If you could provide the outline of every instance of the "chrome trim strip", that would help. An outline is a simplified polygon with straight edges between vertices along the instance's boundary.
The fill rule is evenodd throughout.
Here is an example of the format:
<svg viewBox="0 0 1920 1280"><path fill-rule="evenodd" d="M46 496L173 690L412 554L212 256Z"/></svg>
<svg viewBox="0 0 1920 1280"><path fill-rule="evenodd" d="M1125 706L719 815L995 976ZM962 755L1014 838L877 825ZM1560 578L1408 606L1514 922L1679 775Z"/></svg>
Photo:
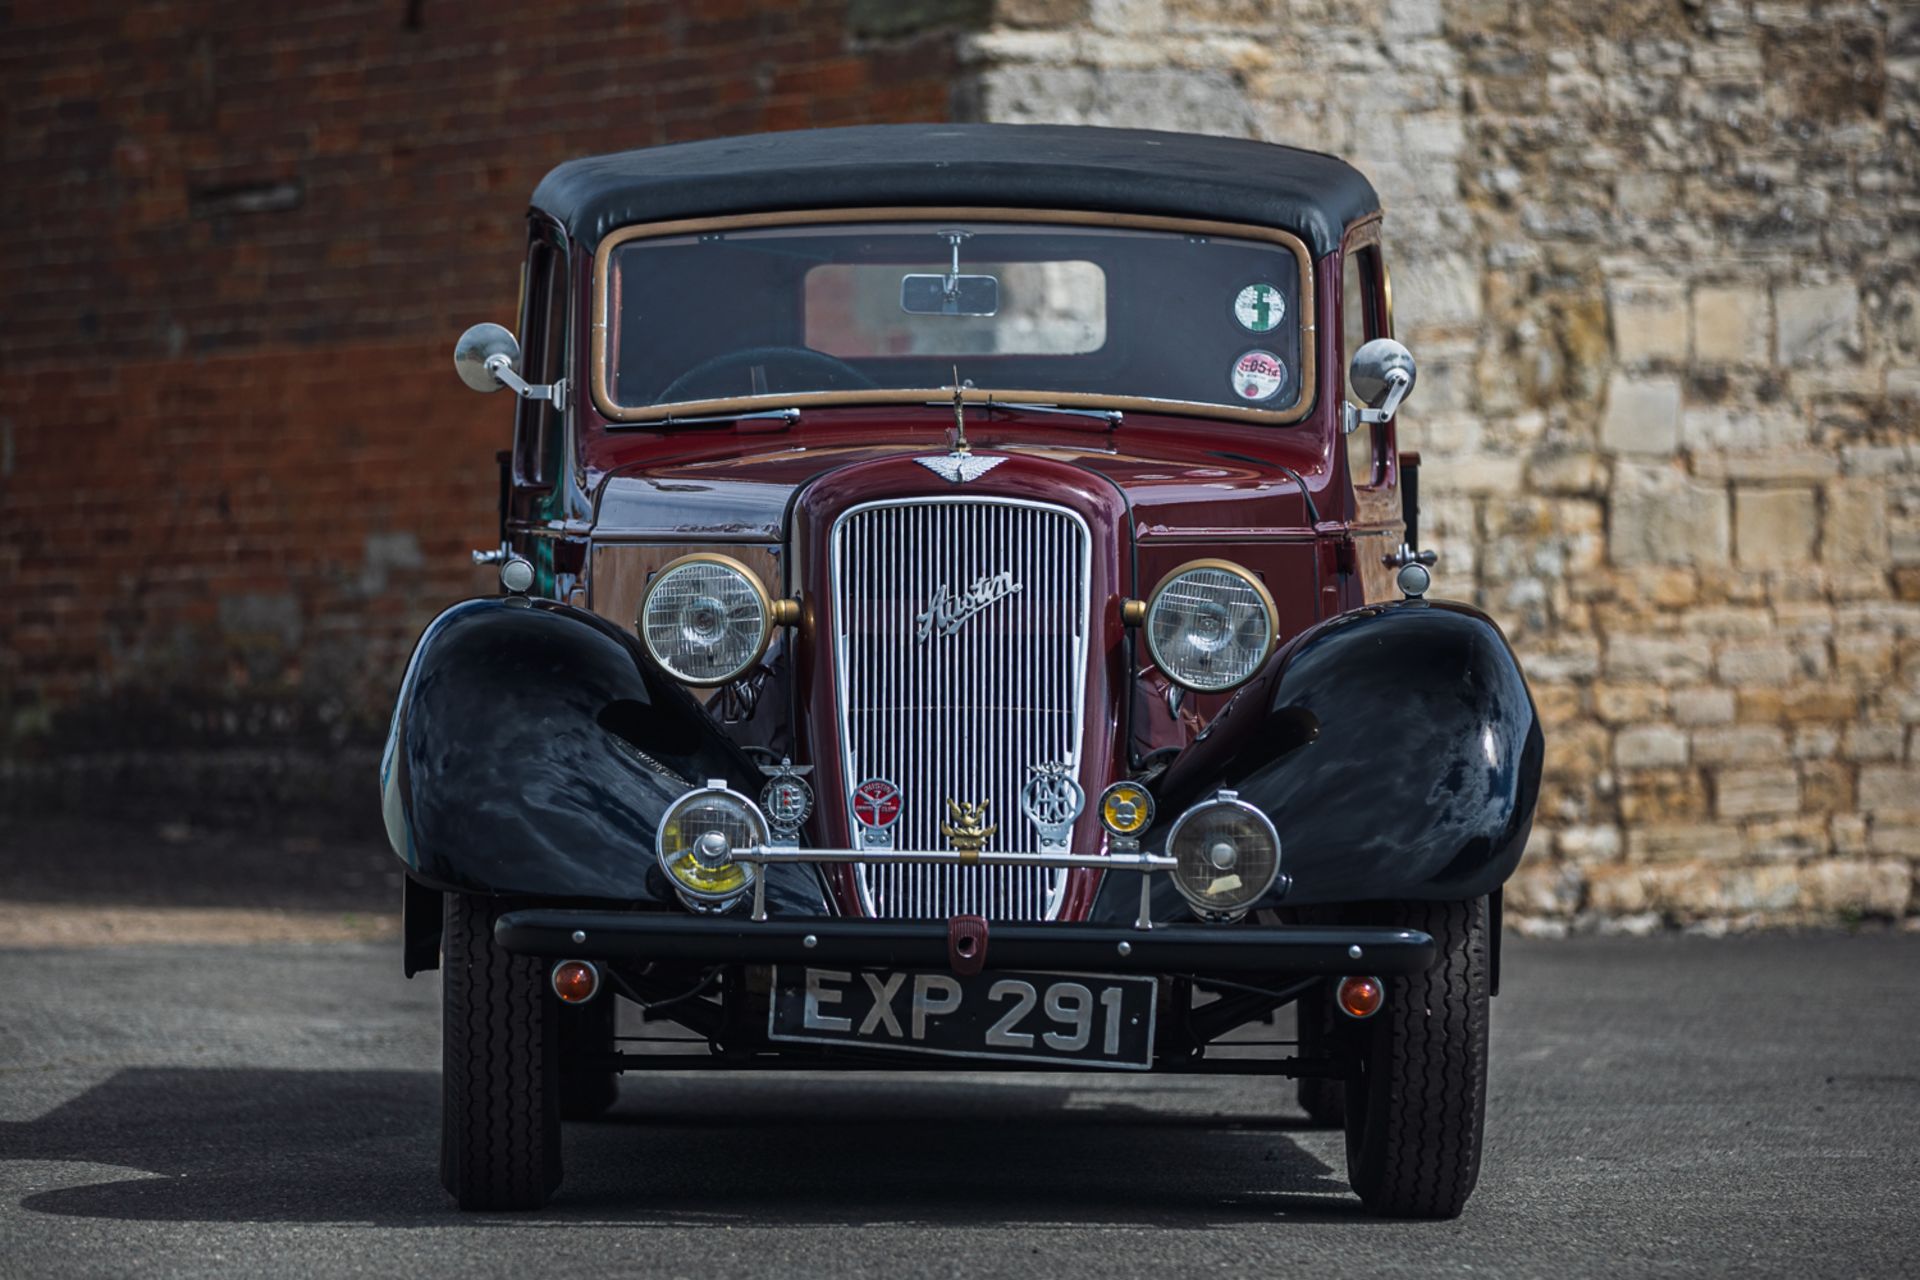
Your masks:
<svg viewBox="0 0 1920 1280"><path fill-rule="evenodd" d="M1147 852L1117 852L1095 855L1022 850L969 853L948 849L845 849L767 845L737 847L730 851L731 860L759 865L839 863L969 865L995 865L1142 871L1171 870L1179 864L1175 857Z"/></svg>
<svg viewBox="0 0 1920 1280"><path fill-rule="evenodd" d="M987 851L805 848L762 844L731 851L731 858L762 868L770 865L836 863L959 866L979 865L1027 866L1059 871L1062 885L1068 869L1078 867L1139 872L1139 909L1133 927L1140 931L1152 929L1151 873L1156 870L1174 873L1179 861L1169 855L1133 850L1113 850L1099 856L1050 851ZM768 919L765 900L766 874L753 875L751 920L762 923ZM860 880L864 905L868 891L865 879ZM1052 899L1052 912L1058 914L1058 897Z"/></svg>
<svg viewBox="0 0 1920 1280"><path fill-rule="evenodd" d="M910 843L933 844L944 799L991 800L1002 846L1023 839L1018 795L1028 766L1058 759L1077 776L1084 749L1086 685L1093 619L1091 530L1080 514L1056 504L984 495L956 494L882 500L855 505L836 517L829 535L829 586L834 612L834 682L843 775L849 790L867 777L888 776L904 787L909 805L900 838ZM1030 634L1051 625L1073 632L1065 664L1037 652L1016 660L1003 640L1014 632L994 629L983 620L949 638L943 650L912 644L913 618L936 587L935 572L963 577L982 552L1006 551L992 569L1012 568L1027 588L1007 602ZM1030 884L1011 876L968 875L957 858L929 875L897 878L888 918L941 918L972 907L995 920L1055 919L1066 895L1065 865L1050 867ZM885 618L900 643L877 649L857 644L855 609L877 606L899 615ZM1023 713L991 726L935 723L936 707L955 717L985 706L991 698ZM870 726L855 725L854 681L872 681L880 696L898 695L893 706L864 707ZM982 774L1006 783L1004 793L944 795ZM857 877L863 914L878 916L873 880L864 871ZM885 511L906 513L882 526L864 518ZM1043 722L1063 716L1065 734ZM892 581L884 575L896 564L905 570ZM1037 865L986 859L988 865ZM1077 562L1077 580L1061 570Z"/></svg>

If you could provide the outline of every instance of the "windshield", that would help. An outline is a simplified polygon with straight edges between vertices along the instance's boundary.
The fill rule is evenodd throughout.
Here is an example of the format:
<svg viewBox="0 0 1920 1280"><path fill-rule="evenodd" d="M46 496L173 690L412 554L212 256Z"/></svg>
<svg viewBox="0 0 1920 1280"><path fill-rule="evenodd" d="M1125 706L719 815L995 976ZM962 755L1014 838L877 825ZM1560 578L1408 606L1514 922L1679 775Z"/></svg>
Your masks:
<svg viewBox="0 0 1920 1280"><path fill-rule="evenodd" d="M1298 417L1311 393L1301 331L1304 252L1291 237L1249 231L1246 238L1189 232L1021 222L939 220L717 229L688 235L648 236L641 230L611 246L603 265L604 364L596 371L602 409L617 419L639 420L815 402L909 401L941 398L955 382L1009 401L1173 409L1284 421Z"/></svg>

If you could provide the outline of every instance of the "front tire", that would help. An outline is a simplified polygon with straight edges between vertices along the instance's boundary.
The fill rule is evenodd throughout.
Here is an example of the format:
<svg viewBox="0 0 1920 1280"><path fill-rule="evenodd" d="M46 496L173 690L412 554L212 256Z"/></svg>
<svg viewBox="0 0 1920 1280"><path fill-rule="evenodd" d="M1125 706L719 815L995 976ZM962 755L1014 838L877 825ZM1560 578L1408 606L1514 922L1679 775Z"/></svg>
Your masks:
<svg viewBox="0 0 1920 1280"><path fill-rule="evenodd" d="M1439 949L1433 967L1425 972L1386 979L1386 1001L1376 1016L1356 1026L1360 1071L1346 1088L1346 1139L1350 1183L1370 1212L1405 1219L1458 1217L1477 1182L1482 1147L1488 1054L1489 978L1488 908L1486 898L1461 902L1395 903L1375 922L1428 932Z"/></svg>
<svg viewBox="0 0 1920 1280"><path fill-rule="evenodd" d="M499 948L493 938L493 913L488 899L450 893L445 896L443 998L443 1087L441 1181L464 1211L540 1208L561 1180L557 1001L546 989L545 967L537 959L514 955Z"/></svg>

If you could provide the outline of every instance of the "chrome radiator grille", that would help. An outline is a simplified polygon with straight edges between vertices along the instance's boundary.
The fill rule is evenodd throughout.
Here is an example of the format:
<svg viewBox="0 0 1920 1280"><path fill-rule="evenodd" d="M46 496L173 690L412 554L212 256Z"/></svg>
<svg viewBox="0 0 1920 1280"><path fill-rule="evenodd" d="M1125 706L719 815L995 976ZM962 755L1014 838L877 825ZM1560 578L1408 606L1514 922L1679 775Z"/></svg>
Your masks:
<svg viewBox="0 0 1920 1280"><path fill-rule="evenodd" d="M951 848L941 828L948 802L988 802L989 850L1035 849L1038 837L1020 811L1019 796L1031 766L1057 760L1079 770L1089 627L1090 544L1086 525L1067 509L1015 500L933 498L869 504L848 511L834 526L831 567L843 766L849 787L880 777L899 785L905 803L893 833L895 848ZM940 918L969 913L1001 920L1039 920L1058 914L1066 873L1041 868L896 866L858 869L865 909L877 917ZM950 606L926 622L937 598Z"/></svg>

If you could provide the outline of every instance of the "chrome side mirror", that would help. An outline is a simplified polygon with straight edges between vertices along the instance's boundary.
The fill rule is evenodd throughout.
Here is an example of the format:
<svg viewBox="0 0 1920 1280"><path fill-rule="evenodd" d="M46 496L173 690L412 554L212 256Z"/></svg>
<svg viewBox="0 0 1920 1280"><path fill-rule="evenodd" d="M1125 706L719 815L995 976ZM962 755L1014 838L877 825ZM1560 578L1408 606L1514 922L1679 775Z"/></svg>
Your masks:
<svg viewBox="0 0 1920 1280"><path fill-rule="evenodd" d="M566 380L562 379L551 385L528 384L520 375L521 350L516 338L510 331L496 324L482 323L470 327L455 344L454 361L457 374L466 386L478 392L492 392L506 386L523 399L561 401L565 396Z"/></svg>
<svg viewBox="0 0 1920 1280"><path fill-rule="evenodd" d="M1354 391L1365 400L1368 407L1361 409L1350 404L1344 405L1343 428L1350 433L1363 423L1372 424L1389 422L1413 387L1417 376L1416 362L1407 348L1396 340L1382 337L1368 341L1352 355L1348 380Z"/></svg>
<svg viewBox="0 0 1920 1280"><path fill-rule="evenodd" d="M459 378L470 388L479 392L494 392L506 385L495 373L495 360L508 370L518 370L522 352L515 337L509 330L496 324L483 323L472 326L460 338L455 346L454 361Z"/></svg>

